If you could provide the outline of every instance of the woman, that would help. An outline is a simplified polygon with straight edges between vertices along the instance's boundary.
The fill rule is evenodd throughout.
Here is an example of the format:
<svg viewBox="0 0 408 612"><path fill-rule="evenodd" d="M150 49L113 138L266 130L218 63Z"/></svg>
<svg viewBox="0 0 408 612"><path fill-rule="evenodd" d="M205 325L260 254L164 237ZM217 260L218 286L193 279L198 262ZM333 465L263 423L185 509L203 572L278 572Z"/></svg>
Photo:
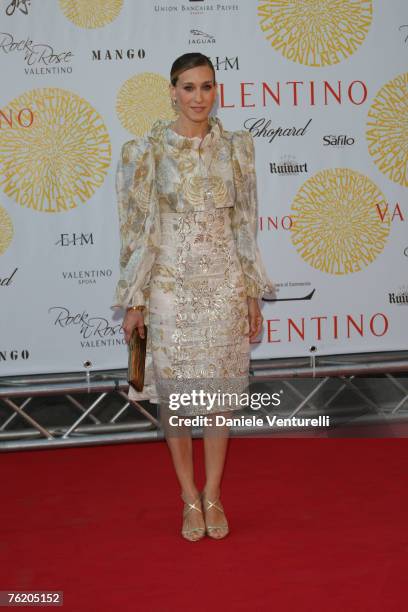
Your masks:
<svg viewBox="0 0 408 612"><path fill-rule="evenodd" d="M210 60L200 53L187 53L176 59L172 66L169 88L172 104L178 115L177 120L157 120L145 137L132 140L123 145L117 172L117 189L121 231L121 276L116 289L116 305L126 309L123 325L126 342L134 329L143 337L145 323L148 327L145 384L142 393L129 390L129 398L135 400L147 399L159 402L161 422L164 429L184 501L182 536L195 542L206 534L216 539L224 538L230 529L220 499L220 489L228 441L228 429L215 424L214 415L240 409L237 397L248 388L249 342L260 333L262 325L259 297L274 289L264 270L256 243L257 209L253 137L246 131L231 132L224 129L220 120L210 115L218 93L214 68ZM208 416L203 428L206 476L205 486L200 495L194 480L191 431L187 418L195 415ZM229 404L221 400L229 393Z"/></svg>

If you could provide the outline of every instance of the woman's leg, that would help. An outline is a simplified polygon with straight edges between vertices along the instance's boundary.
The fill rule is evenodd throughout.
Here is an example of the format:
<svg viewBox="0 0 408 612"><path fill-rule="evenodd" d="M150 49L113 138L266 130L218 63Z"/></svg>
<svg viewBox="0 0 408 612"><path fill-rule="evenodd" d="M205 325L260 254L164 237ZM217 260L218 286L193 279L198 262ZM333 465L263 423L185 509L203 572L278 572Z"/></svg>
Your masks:
<svg viewBox="0 0 408 612"><path fill-rule="evenodd" d="M194 481L194 472L192 448L192 440L191 435L180 435L182 436L166 437L166 439L172 458L177 477L181 487L182 493L190 498L196 498L198 494L198 491Z"/></svg>
<svg viewBox="0 0 408 612"><path fill-rule="evenodd" d="M205 500L216 501L220 498L221 492L221 484L225 462L229 439L229 426L222 426L210 425L204 428L203 432L205 460L206 482L203 491L204 508L207 523L215 527L219 525L220 529L211 530L214 537L221 537L226 529L221 529L221 527L225 522L225 516L215 506L208 508Z"/></svg>
<svg viewBox="0 0 408 612"><path fill-rule="evenodd" d="M176 474L181 487L182 497L185 503L192 503L196 502L199 495L194 479L194 471L192 447L192 436L186 434L172 437L166 435L166 439L171 455ZM204 518L202 513L192 509L187 515L184 524L185 529L200 528L204 527ZM194 506L201 509L201 504L199 500Z"/></svg>

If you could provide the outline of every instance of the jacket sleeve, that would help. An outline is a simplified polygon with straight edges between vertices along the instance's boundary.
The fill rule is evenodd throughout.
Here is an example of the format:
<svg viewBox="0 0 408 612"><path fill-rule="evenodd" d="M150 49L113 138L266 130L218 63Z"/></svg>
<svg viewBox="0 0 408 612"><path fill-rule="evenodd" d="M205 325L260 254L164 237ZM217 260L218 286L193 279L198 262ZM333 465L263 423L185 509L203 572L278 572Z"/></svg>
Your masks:
<svg viewBox="0 0 408 612"><path fill-rule="evenodd" d="M260 298L266 293L275 294L273 282L269 279L264 266L256 240L258 221L257 183L255 165L255 152L253 136L248 131L238 131L233 133L232 159L236 197L234 207L232 211L232 229L236 244L238 255L244 275L248 297Z"/></svg>
<svg viewBox="0 0 408 612"><path fill-rule="evenodd" d="M120 231L120 254L119 263L120 273L115 292L113 307L123 307L146 304L144 293L148 290L152 266L160 244L160 223L155 181L155 165L153 152L149 142L143 137L123 144L116 172L116 191Z"/></svg>

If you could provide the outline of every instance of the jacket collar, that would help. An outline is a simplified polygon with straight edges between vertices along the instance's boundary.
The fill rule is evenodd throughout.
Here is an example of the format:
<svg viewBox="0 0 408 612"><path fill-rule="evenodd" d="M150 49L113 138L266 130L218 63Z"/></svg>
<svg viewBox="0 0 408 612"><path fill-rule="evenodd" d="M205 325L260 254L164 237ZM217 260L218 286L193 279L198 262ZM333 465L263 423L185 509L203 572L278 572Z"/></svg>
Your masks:
<svg viewBox="0 0 408 612"><path fill-rule="evenodd" d="M211 145L216 141L223 136L223 127L219 117L209 116L210 132L206 135L202 141L199 136L195 137L189 137L183 136L175 132L170 126L173 121L172 119L159 119L154 122L149 133L148 137L151 142L157 142L161 141L179 149L198 149L201 143L201 150Z"/></svg>

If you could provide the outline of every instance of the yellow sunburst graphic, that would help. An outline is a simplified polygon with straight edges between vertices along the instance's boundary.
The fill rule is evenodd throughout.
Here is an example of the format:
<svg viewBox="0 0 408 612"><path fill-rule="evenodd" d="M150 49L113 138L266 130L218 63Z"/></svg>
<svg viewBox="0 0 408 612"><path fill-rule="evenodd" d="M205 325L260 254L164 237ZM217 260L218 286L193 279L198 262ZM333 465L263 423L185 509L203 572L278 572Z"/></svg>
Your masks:
<svg viewBox="0 0 408 612"><path fill-rule="evenodd" d="M60 7L66 18L79 27L90 29L103 27L116 19L121 11L123 4L123 0L59 0Z"/></svg>
<svg viewBox="0 0 408 612"><path fill-rule="evenodd" d="M6 251L10 244L12 240L14 232L11 218L5 209L0 205L0 256Z"/></svg>
<svg viewBox="0 0 408 612"><path fill-rule="evenodd" d="M120 121L123 127L135 135L139 136L143 135L150 129L153 122L157 119L175 119L176 115L171 106L171 103L168 86L168 81L162 76L156 73L145 72L134 76L125 82L119 90L117 98L116 110Z"/></svg>
<svg viewBox="0 0 408 612"><path fill-rule="evenodd" d="M16 98L1 111L9 118L9 124L3 123L0 132L0 181L4 192L23 207L37 211L51 213L67 211L77 208L79 204L87 202L104 182L111 162L111 142L103 119L87 100L69 91L58 88L42 88L28 91Z"/></svg>
<svg viewBox="0 0 408 612"><path fill-rule="evenodd" d="M370 264L383 250L389 234L391 221L389 215L382 221L378 211L383 210L386 205L385 197L374 182L365 175L347 168L335 168L320 171L303 184L292 203L293 223L291 230L291 240L300 256L313 267L320 271L336 275L344 275L359 271Z"/></svg>
<svg viewBox="0 0 408 612"><path fill-rule="evenodd" d="M260 28L274 49L278 51L287 59L297 63L313 67L319 67L336 64L351 56L364 41L372 23L372 0L259 0L258 7L258 15Z"/></svg>
<svg viewBox="0 0 408 612"><path fill-rule="evenodd" d="M369 110L366 135L369 152L380 171L392 181L408 188L408 72L398 76L383 86L377 94Z"/></svg>

